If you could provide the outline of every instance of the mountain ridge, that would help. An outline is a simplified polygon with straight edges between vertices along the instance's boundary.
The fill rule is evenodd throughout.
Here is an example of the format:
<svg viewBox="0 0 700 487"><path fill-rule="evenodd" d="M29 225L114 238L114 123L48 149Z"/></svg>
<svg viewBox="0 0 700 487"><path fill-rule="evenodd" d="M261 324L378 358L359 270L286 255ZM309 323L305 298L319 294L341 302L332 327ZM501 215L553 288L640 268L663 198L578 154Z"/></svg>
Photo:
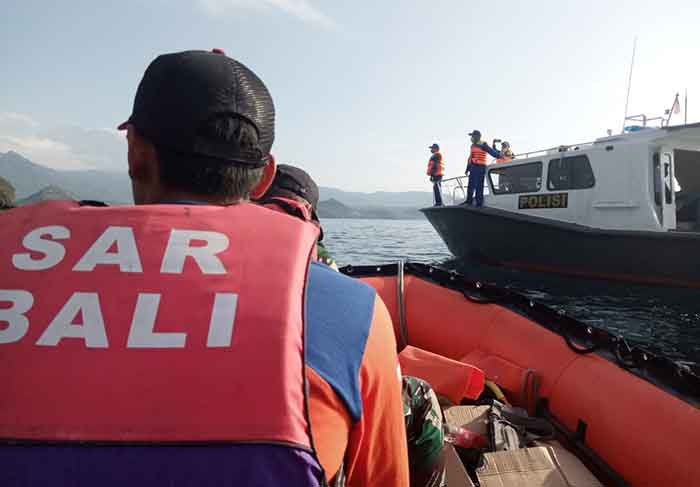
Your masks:
<svg viewBox="0 0 700 487"><path fill-rule="evenodd" d="M22 202L30 197L34 199L37 194L49 187L57 194L63 191L78 198L102 201L113 204L120 203L132 203L131 183L126 171L122 173L96 170L56 170L30 160L15 151L0 154L0 175L10 181L15 189L17 202ZM379 191L371 192L356 192L323 186L319 188L321 196L319 207L319 216L329 218L394 218L404 219L422 218L417 209L432 204L432 193L418 191L396 192ZM337 203L344 205L344 209L339 207Z"/></svg>

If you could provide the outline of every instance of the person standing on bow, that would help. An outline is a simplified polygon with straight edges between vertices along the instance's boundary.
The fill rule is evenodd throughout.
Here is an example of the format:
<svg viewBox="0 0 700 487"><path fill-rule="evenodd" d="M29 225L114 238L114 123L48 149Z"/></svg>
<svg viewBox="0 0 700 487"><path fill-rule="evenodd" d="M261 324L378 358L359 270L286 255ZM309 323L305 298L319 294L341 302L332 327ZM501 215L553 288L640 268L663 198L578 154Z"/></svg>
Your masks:
<svg viewBox="0 0 700 487"><path fill-rule="evenodd" d="M471 144L470 153L468 159L467 169L465 173L469 175L468 187L466 200L463 204L472 205L475 198L477 207L483 207L484 180L487 161L487 156L490 155L497 159L501 154L492 148L485 142L481 140L481 132L477 129L468 134L471 138Z"/></svg>
<svg viewBox="0 0 700 487"><path fill-rule="evenodd" d="M431 156L429 159L426 174L430 177L430 181L433 183L434 199L434 206L443 206L443 203L441 191L441 183L444 173L444 164L442 155L441 155L439 146L437 143L433 143L429 148L431 152Z"/></svg>

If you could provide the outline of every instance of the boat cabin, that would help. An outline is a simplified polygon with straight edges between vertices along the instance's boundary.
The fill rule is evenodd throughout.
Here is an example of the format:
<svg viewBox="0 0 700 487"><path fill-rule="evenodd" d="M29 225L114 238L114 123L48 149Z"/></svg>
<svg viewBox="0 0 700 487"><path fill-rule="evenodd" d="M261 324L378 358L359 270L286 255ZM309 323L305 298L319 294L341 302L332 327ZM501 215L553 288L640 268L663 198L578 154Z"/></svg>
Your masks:
<svg viewBox="0 0 700 487"><path fill-rule="evenodd" d="M490 207L602 229L657 231L700 231L700 123L662 128L634 127L622 134L600 138L590 143L561 147L520 155L512 162L489 165L485 183L488 189L484 204Z"/></svg>

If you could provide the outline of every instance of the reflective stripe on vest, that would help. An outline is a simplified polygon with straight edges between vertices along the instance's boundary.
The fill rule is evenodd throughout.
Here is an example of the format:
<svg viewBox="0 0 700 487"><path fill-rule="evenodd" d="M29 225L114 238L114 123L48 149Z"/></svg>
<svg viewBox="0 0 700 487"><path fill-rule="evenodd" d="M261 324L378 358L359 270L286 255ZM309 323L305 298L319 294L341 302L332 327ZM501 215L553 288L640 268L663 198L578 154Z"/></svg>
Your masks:
<svg viewBox="0 0 700 487"><path fill-rule="evenodd" d="M99 208L82 207L73 202L46 202L1 213L3 244L0 248L0 357L0 439L173 442L210 441L272 443L310 448L305 402L303 351L303 299L309 257L319 232L313 225L246 203L230 206L149 205Z"/></svg>
<svg viewBox="0 0 700 487"><path fill-rule="evenodd" d="M470 161L474 164L485 165L487 160L487 152L477 145L472 143L470 153Z"/></svg>

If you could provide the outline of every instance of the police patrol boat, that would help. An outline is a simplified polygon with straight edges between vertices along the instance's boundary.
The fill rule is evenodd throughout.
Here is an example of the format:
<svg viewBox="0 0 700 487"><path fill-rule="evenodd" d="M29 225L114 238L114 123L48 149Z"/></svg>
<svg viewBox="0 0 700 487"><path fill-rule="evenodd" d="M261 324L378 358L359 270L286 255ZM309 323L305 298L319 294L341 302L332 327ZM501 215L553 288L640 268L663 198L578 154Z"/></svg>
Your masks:
<svg viewBox="0 0 700 487"><path fill-rule="evenodd" d="M495 265L585 277L681 286L700 287L700 127L700 123L671 126L649 127L645 116L642 124L628 127L620 134L603 137L589 143L558 147L519 155L514 161L491 165L487 168L485 207L476 208L462 204L466 183L465 176L445 180L442 186L451 205L421 209L455 256Z"/></svg>

